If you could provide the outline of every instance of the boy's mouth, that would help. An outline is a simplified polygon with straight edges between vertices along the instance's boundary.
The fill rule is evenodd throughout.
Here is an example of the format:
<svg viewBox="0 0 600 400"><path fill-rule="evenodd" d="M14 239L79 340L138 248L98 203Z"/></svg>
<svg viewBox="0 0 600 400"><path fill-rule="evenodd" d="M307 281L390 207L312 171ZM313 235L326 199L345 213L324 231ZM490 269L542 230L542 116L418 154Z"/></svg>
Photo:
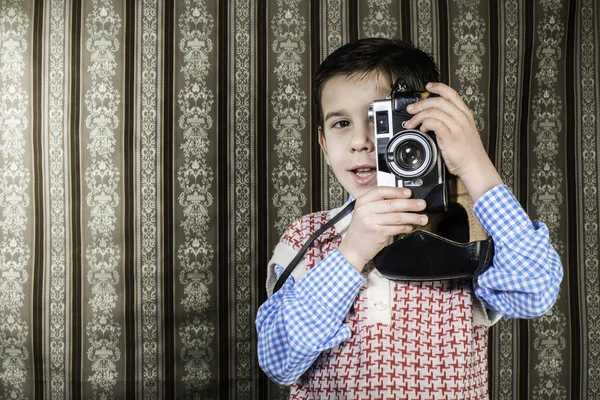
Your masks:
<svg viewBox="0 0 600 400"><path fill-rule="evenodd" d="M352 170L355 174L362 177L367 176L374 172L374 168L357 168L353 170Z"/></svg>
<svg viewBox="0 0 600 400"><path fill-rule="evenodd" d="M356 182L362 185L370 183L376 176L376 168L369 166L360 166L351 170L351 171Z"/></svg>

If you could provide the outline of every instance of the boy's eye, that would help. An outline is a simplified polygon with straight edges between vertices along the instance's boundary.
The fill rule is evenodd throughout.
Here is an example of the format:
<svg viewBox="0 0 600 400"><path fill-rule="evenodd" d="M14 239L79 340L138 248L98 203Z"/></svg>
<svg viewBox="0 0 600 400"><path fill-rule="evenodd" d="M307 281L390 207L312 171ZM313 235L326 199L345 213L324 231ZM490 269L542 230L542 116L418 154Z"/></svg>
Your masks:
<svg viewBox="0 0 600 400"><path fill-rule="evenodd" d="M344 128L349 126L350 124L350 122L346 120L336 121L332 126L332 128Z"/></svg>

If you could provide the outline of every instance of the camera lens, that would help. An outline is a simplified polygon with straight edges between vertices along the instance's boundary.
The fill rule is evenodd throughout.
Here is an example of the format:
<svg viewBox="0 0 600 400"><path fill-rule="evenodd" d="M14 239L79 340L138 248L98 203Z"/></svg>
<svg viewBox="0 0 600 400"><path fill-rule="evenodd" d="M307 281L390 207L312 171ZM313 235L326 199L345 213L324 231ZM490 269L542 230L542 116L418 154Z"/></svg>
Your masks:
<svg viewBox="0 0 600 400"><path fill-rule="evenodd" d="M405 170L412 171L416 170L422 166L425 160L425 150L422 145L422 144L414 140L406 140L397 147L395 153L395 159L401 168Z"/></svg>
<svg viewBox="0 0 600 400"><path fill-rule="evenodd" d="M419 131L413 130L406 130L398 133L390 140L386 150L385 160L390 172L399 177L406 178L415 178L424 176L435 164L438 157L437 148L436 144L430 136Z"/></svg>

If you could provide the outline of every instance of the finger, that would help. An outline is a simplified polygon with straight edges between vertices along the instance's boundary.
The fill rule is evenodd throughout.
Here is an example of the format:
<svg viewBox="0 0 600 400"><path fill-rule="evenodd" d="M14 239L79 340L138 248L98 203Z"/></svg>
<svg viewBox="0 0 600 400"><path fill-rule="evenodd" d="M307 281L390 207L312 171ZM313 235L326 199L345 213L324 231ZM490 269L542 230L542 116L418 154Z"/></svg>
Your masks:
<svg viewBox="0 0 600 400"><path fill-rule="evenodd" d="M413 116L410 120L405 123L405 127L408 129L413 129L422 124L424 120L429 119L436 119L444 123L451 132L458 134L462 130L460 124L451 116L443 111L439 109L427 109Z"/></svg>
<svg viewBox="0 0 600 400"><path fill-rule="evenodd" d="M392 225L388 226L382 226L381 233L386 236L391 237L403 234L408 234L415 230L415 226L409 225Z"/></svg>
<svg viewBox="0 0 600 400"><path fill-rule="evenodd" d="M434 97L413 103L406 107L409 113L418 115L426 110L435 109L441 110L447 114L458 120L466 121L467 117L462 109L453 103L449 100L442 97Z"/></svg>
<svg viewBox="0 0 600 400"><path fill-rule="evenodd" d="M371 215L368 221L381 226L397 226L401 225L422 226L426 225L428 221L428 216L420 214L411 212L393 212L395 213L375 214Z"/></svg>
<svg viewBox="0 0 600 400"><path fill-rule="evenodd" d="M402 212L420 212L426 208L426 202L421 199L385 199L383 200L376 201L368 204L368 210L375 214L384 214Z"/></svg>
<svg viewBox="0 0 600 400"><path fill-rule="evenodd" d="M380 200L393 199L408 199L413 194L410 190L406 188L401 188L390 186L381 186L373 189L369 191L357 199L357 203L364 204L375 202Z"/></svg>
<svg viewBox="0 0 600 400"><path fill-rule="evenodd" d="M440 82L431 82L425 87L429 92L437 94L442 97L447 99L451 102L467 115L471 112L458 93L451 87Z"/></svg>
<svg viewBox="0 0 600 400"><path fill-rule="evenodd" d="M433 131L437 140L438 144L443 146L445 142L451 141L455 136L444 122L437 119L431 118L427 118L423 122L418 129L422 132L428 132Z"/></svg>

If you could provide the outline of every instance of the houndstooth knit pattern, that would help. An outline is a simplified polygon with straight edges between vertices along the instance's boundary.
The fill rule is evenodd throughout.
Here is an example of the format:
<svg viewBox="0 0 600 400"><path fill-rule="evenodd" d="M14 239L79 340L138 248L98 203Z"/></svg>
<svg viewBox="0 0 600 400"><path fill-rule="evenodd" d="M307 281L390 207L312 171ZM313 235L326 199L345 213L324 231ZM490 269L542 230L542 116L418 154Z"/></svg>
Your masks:
<svg viewBox="0 0 600 400"><path fill-rule="evenodd" d="M392 282L392 319L390 324L377 323L372 325L366 323L370 302L366 295L366 284L361 290L350 313L344 322L353 332L350 340L324 352L302 377L291 386L291 400L318 399L488 399L487 362L487 326L473 324L473 297L470 281L457 281L411 282L398 281ZM296 249L300 249L309 236L328 220L330 213L320 212L303 217L284 234L281 241ZM306 271L314 266L341 242L342 236L332 227L315 241L306 255Z"/></svg>

